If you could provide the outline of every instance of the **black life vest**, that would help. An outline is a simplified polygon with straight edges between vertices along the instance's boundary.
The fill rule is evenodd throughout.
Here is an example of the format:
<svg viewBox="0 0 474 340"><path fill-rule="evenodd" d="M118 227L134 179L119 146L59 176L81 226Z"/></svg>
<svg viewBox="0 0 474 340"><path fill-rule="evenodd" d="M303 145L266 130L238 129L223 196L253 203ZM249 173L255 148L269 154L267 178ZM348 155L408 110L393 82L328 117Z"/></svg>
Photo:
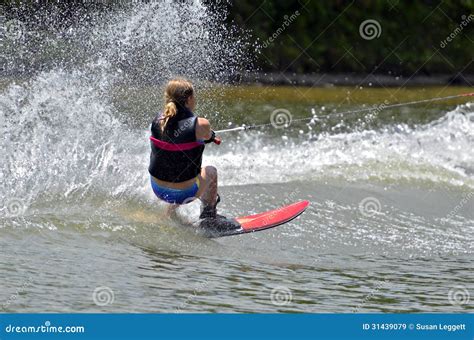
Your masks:
<svg viewBox="0 0 474 340"><path fill-rule="evenodd" d="M196 177L201 172L202 156L204 149L204 142L196 139L196 130L197 118L190 110L179 108L176 116L169 120L163 132L160 125L161 117L161 113L156 116L151 125L151 150L149 172L152 176L160 180L168 182L183 182Z"/></svg>

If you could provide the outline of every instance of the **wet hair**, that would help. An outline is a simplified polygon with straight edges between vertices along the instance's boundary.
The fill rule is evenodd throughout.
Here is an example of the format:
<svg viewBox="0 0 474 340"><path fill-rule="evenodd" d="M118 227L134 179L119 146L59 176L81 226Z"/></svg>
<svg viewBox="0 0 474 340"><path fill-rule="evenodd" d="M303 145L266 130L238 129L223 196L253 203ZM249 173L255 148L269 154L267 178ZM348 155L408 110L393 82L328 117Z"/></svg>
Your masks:
<svg viewBox="0 0 474 340"><path fill-rule="evenodd" d="M176 78L169 81L166 87L164 95L165 95L165 106L160 123L162 131L164 130L167 124L170 119L176 116L179 107L184 108L187 100L193 95L194 91L192 83L185 79L180 78Z"/></svg>

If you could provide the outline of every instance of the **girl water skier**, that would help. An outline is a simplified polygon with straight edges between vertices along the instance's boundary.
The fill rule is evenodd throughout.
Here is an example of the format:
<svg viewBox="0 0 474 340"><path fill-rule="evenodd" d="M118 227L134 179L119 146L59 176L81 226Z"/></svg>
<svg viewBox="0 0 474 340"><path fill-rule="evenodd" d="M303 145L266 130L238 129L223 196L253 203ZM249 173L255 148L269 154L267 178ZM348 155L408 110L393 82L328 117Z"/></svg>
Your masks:
<svg viewBox="0 0 474 340"><path fill-rule="evenodd" d="M168 82L165 91L165 109L155 117L151 126L151 152L149 170L151 177L151 186L156 196L162 200L171 204L169 212L174 212L179 205L188 203L199 197L202 202L202 208L200 216L200 226L207 227L231 228L236 226L232 223L226 223L227 219L217 214L216 207L220 200L217 192L218 184L217 168L210 166L201 167L203 152L206 144L211 142L220 143L220 139L214 133L208 120L194 115L196 99L192 83L184 79L174 79Z"/></svg>

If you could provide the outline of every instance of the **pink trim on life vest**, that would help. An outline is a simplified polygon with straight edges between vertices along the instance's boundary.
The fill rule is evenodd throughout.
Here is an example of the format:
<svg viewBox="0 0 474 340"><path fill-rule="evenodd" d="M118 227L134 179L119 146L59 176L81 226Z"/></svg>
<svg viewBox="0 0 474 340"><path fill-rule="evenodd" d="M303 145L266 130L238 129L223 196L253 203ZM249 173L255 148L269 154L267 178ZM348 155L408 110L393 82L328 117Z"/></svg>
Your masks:
<svg viewBox="0 0 474 340"><path fill-rule="evenodd" d="M160 149L168 151L184 151L192 149L203 145L203 143L201 142L195 142L183 143L175 144L162 141L157 139L152 136L150 136L150 140L152 141L154 145Z"/></svg>

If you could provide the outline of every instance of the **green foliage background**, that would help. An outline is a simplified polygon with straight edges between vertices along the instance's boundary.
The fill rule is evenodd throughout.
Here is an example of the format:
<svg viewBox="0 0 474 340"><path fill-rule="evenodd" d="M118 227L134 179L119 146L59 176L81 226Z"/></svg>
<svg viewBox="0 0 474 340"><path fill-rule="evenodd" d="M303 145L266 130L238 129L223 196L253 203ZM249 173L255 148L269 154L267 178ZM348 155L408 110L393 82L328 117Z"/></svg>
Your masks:
<svg viewBox="0 0 474 340"><path fill-rule="evenodd" d="M275 1L235 0L230 8L230 19L253 32L253 36L262 44L285 22L285 15L290 16L297 11L301 14L267 48L263 48L258 63L262 70L269 71L283 71L300 73L323 72L354 72L365 73L372 72L410 75L416 72L427 75L441 73L455 74L459 72L472 74L474 71L474 19L442 49L439 44L444 40L472 14L474 18L474 0L419 1L377 0L348 1L336 0L329 1L311 0ZM382 29L380 37L370 40L364 40L359 34L359 27L362 22L369 19L378 20Z"/></svg>
<svg viewBox="0 0 474 340"><path fill-rule="evenodd" d="M445 74L474 74L474 0L444 0L440 1L426 0L360 0L356 1L340 0L203 0L211 9L228 11L228 20L251 32L251 36L261 47L257 57L259 70L296 73L345 73L349 72L386 74L410 76L416 73L420 75ZM41 1L0 0L1 16L34 19L37 11L48 11L48 6L59 8L63 16L60 25L66 27L79 20L87 20L88 12L106 12L118 7L126 7L132 3L123 0ZM369 19L378 21L382 29L379 37L372 40L364 40L359 33L360 24ZM444 48L439 45L471 15L472 20ZM265 47L261 45L279 29L284 30L274 41ZM282 29L285 19L298 11L299 15L292 23ZM52 24L39 21L35 24L39 27ZM174 0L185 3L192 0Z"/></svg>

